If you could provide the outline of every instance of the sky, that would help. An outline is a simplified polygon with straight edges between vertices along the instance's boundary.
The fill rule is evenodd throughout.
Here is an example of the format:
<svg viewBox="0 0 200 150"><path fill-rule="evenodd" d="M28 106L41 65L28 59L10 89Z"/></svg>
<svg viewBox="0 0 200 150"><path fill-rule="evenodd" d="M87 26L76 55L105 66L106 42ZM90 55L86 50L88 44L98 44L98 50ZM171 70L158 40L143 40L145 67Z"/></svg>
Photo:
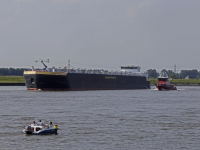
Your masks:
<svg viewBox="0 0 200 150"><path fill-rule="evenodd" d="M68 65L68 59L72 68L95 69L120 70L119 66L130 65L137 65L141 67L141 71L145 71L149 69L155 69L160 72L162 69L173 70L176 64L176 70L179 71L187 69L196 69L200 71L200 8L200 0L0 0L0 68L8 67L17 68L31 68L31 66L43 68L43 64L34 62L39 59L45 60L49 59L51 61L45 64L49 67L53 66L62 68Z"/></svg>

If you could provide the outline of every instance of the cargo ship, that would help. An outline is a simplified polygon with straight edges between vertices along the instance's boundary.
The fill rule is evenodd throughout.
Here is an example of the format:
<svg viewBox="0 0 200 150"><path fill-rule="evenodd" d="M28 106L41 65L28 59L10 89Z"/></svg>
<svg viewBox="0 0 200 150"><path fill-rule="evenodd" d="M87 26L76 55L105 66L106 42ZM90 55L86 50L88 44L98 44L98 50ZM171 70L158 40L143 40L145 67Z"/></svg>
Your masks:
<svg viewBox="0 0 200 150"><path fill-rule="evenodd" d="M156 86L158 90L162 91L167 90L177 90L176 86L170 83L169 79L168 81L168 76L166 72L161 72L159 78L158 76L158 81L157 86Z"/></svg>
<svg viewBox="0 0 200 150"><path fill-rule="evenodd" d="M114 71L98 70L99 69L94 70L90 69L91 70L83 69L70 69L69 65L68 63L68 67L69 68L65 67L62 69L58 69L54 67L50 68L47 67L44 63L44 61L40 60L42 64L43 64L45 68L41 69L34 69L34 67L33 66L31 71L24 71L23 77L24 75L24 77L27 90L64 90L71 91L94 90L114 90L137 89L149 89L150 87L150 81L148 81L148 76L146 73L142 73L140 72L140 68L141 67L132 65L133 66L121 66L121 71Z"/></svg>

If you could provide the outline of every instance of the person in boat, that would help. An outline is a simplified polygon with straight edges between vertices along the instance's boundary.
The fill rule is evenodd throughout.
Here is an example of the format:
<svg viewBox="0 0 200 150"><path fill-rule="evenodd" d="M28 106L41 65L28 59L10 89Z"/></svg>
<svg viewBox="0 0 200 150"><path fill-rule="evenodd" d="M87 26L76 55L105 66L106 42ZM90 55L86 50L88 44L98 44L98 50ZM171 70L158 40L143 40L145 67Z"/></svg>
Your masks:
<svg viewBox="0 0 200 150"><path fill-rule="evenodd" d="M56 125L54 125L54 129L56 129L57 131L58 127L57 125Z"/></svg>
<svg viewBox="0 0 200 150"><path fill-rule="evenodd" d="M41 126L45 126L44 125L43 121L42 123L40 119L39 122L38 121L37 125Z"/></svg>
<svg viewBox="0 0 200 150"><path fill-rule="evenodd" d="M35 126L36 125L34 120L30 125L33 126Z"/></svg>
<svg viewBox="0 0 200 150"><path fill-rule="evenodd" d="M50 122L49 127L50 128L54 127L53 126L52 122Z"/></svg>

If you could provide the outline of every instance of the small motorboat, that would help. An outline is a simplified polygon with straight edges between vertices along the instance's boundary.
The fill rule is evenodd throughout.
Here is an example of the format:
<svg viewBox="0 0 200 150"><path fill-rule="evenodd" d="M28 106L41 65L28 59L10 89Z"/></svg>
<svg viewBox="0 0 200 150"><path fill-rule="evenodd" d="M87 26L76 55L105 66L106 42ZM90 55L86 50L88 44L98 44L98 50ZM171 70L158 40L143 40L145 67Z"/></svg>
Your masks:
<svg viewBox="0 0 200 150"><path fill-rule="evenodd" d="M51 134L57 134L58 127L59 126L55 125L54 126L46 124L42 125L35 124L31 124L31 125L26 126L24 130L23 131L24 134L40 135Z"/></svg>

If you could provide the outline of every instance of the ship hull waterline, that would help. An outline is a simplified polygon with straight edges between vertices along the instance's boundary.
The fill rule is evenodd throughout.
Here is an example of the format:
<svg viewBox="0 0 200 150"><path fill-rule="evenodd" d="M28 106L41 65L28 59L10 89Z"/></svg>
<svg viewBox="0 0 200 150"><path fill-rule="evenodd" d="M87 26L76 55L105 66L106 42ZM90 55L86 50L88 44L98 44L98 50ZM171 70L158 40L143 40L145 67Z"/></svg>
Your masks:
<svg viewBox="0 0 200 150"><path fill-rule="evenodd" d="M156 88L160 91L164 91L173 90L177 90L177 88L173 86L168 87L164 86L157 86Z"/></svg>

